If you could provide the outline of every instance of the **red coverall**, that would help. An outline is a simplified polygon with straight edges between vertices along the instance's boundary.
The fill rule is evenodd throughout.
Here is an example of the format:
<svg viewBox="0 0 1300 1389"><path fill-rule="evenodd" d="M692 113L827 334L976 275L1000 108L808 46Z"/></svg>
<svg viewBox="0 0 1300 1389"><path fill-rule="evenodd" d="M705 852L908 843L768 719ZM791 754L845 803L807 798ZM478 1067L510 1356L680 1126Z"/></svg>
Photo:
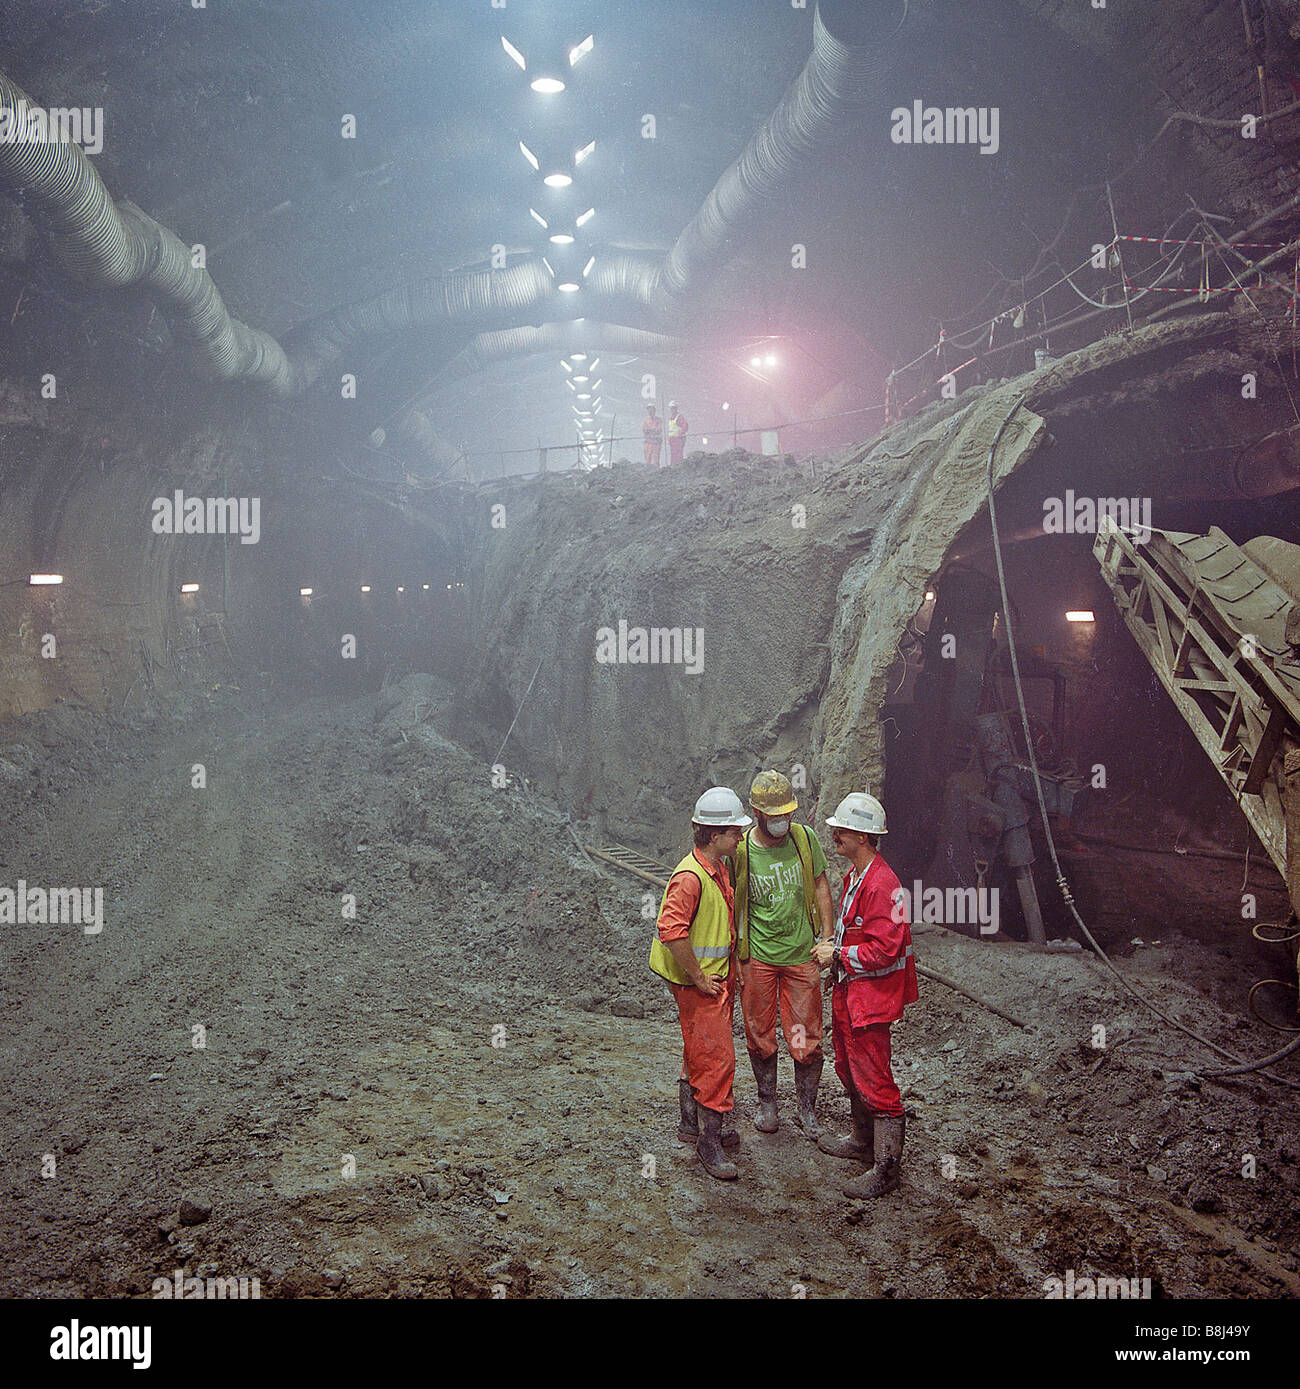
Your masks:
<svg viewBox="0 0 1300 1389"><path fill-rule="evenodd" d="M713 869L696 848L693 856L714 879L726 900L731 927L731 948L722 994L708 998L692 985L668 984L679 1010L684 1047L681 1079L689 1080L696 1101L704 1107L726 1113L734 1108L735 1057L733 1028L736 982L734 895L725 864ZM672 877L657 925L659 937L665 942L689 936L689 929L701 896L701 884L694 874L685 871Z"/></svg>
<svg viewBox="0 0 1300 1389"><path fill-rule="evenodd" d="M882 857L876 853L847 904L843 903L836 933L841 963L832 992L832 1029L836 1071L846 1089L856 1089L867 1107L882 1115L902 1116L902 1098L892 1076L890 1025L901 1017L905 1006L919 997L906 908L899 881ZM847 892L852 872L845 875L842 892Z"/></svg>
<svg viewBox="0 0 1300 1389"><path fill-rule="evenodd" d="M642 424L644 448L644 459L647 464L656 467L660 466L663 432L663 419L657 416L646 416Z"/></svg>

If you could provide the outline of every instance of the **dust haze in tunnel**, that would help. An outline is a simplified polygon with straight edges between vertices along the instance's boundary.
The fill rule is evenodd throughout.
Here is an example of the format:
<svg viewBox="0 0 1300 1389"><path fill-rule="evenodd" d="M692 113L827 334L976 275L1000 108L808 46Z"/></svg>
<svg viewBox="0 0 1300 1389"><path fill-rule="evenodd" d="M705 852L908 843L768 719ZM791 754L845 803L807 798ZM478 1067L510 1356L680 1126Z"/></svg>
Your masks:
<svg viewBox="0 0 1300 1389"><path fill-rule="evenodd" d="M56 183L0 148L0 883L102 884L108 923L98 938L4 923L13 1203L0 1291L11 1296L144 1296L175 1269L257 1275L267 1297L767 1296L1034 1298L1066 1268L1149 1274L1159 1297L1300 1296L1295 1068L1213 1082L1218 1053L1161 1028L1080 943L1032 815L1033 882L1055 951L1032 949L1005 852L988 873L1004 907L997 939L916 920L916 960L972 993L928 979L895 1034L910 1148L901 1189L869 1210L844 1202L841 1172L798 1133L783 1049L779 1133L761 1132L738 1032L739 1183L712 1183L675 1132L682 1039L661 982L644 967L663 875L687 850L695 796L784 768L838 875L824 821L847 791L878 792L891 820L884 851L902 881L949 885L971 838L959 797L991 794L971 744L972 717L1003 712L1020 747L1004 624L1013 620L1041 772L1078 796L1050 817L1076 905L1125 973L1234 1060L1272 1051L1286 990L1255 1006L1255 978L1294 979L1294 950L1251 931L1290 912L1286 885L1123 622L1085 534L1046 534L1045 511L1066 495L1145 499L1153 527L1300 543L1300 417L1292 275L1300 214L1288 201L1300 120L1283 113L1247 141L1236 123L1259 78L1236 4L1175 0L1152 9L1033 0L793 4L747 0L286 5L15 0L0 15L0 72L34 101L104 108L103 152L52 163ZM999 111L999 150L890 139L915 102ZM1300 88L1300 2L1255 2L1272 110ZM257 536L155 524L176 496L257 502ZM645 399L680 400L692 425L682 467L641 462ZM603 373L600 466L580 467L567 377ZM609 634L630 626L686 636L697 659L602 660ZM590 31L596 42L553 97L527 83ZM1277 260L1278 283L1251 284L1216 234ZM592 142L570 192L545 188L540 173ZM988 528L991 480L1007 565L1004 615ZM852 1113L827 1072L820 1102L828 1128ZM650 879L613 869L601 849L632 848ZM571 225L585 236L571 260L545 233ZM1238 1149L1257 1155L1267 1181L1238 1181ZM572 301L541 255L583 279ZM24 1155L49 1153L64 1176L48 1182Z"/></svg>

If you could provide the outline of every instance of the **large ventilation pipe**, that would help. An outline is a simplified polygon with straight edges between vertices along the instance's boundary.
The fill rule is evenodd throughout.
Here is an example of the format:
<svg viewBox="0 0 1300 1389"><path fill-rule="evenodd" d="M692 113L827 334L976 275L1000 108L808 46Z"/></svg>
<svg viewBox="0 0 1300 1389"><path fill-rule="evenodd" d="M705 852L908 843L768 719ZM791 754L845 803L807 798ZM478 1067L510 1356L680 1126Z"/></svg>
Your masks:
<svg viewBox="0 0 1300 1389"><path fill-rule="evenodd" d="M305 326L288 353L273 338L232 318L207 272L192 266L189 249L174 234L128 203L117 204L76 144L46 141L0 144L0 183L40 217L64 266L87 282L113 286L142 285L160 298L179 338L196 351L202 371L220 380L249 379L278 395L294 394L312 383L354 338L443 324L505 327L522 315L560 317L564 306L540 257L532 255L503 270L460 272L419 282L337 310ZM591 296L633 301L657 315L673 313L726 258L733 233L774 198L782 183L856 104L869 95L888 58L883 46L907 13L907 0L821 0L814 14L814 51L776 110L720 180L662 263L616 251L599 257L587 284ZM0 74L0 107L35 106L16 85Z"/></svg>
<svg viewBox="0 0 1300 1389"><path fill-rule="evenodd" d="M474 374L495 362L548 352L563 354L572 351L625 351L640 355L658 354L666 355L682 351L686 345L681 339L615 324L594 323L554 322L535 327L524 327L479 334L459 353L449 361L429 387L430 393L451 382Z"/></svg>
<svg viewBox="0 0 1300 1389"><path fill-rule="evenodd" d="M160 301L178 339L191 348L200 372L217 380L249 379L282 396L291 392L293 372L283 351L273 338L232 318L208 273L191 265L191 250L172 233L130 203L117 204L79 147L70 141L11 140L0 144L0 185L16 195L34 219L49 232L56 257L75 276L88 283L115 287L144 286ZM14 126L37 106L22 90L0 73L0 108L7 108Z"/></svg>
<svg viewBox="0 0 1300 1389"><path fill-rule="evenodd" d="M682 232L648 287L647 301L655 311L667 315L683 307L699 278L716 271L729 255L731 239L737 229L772 202L788 178L812 156L817 145L878 88L878 79L888 66L887 40L897 31L907 10L906 0L821 0L814 12L813 52L776 109L715 186L694 218Z"/></svg>

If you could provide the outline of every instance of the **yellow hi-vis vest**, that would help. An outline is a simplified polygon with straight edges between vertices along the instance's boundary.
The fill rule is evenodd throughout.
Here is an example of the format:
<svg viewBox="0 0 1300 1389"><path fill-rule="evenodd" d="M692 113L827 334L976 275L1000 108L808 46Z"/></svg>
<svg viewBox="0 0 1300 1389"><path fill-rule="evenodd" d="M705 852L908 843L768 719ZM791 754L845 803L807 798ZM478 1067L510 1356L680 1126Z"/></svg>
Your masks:
<svg viewBox="0 0 1300 1389"><path fill-rule="evenodd" d="M749 831L745 831L733 860L732 881L734 890L737 936L737 955L742 962L750 959L749 942ZM804 825L792 822L789 833L795 847L801 870L805 908L815 936L819 933L819 919L816 913L810 832Z"/></svg>
<svg viewBox="0 0 1300 1389"><path fill-rule="evenodd" d="M700 900L689 928L689 939L697 961L704 975L726 976L731 948L731 920L726 900L718 884L691 852L674 869L672 878L683 872L693 872L701 884ZM656 935L651 946L649 961L651 969L672 984L685 985L691 983L666 945ZM667 895L667 886L659 909L661 916Z"/></svg>

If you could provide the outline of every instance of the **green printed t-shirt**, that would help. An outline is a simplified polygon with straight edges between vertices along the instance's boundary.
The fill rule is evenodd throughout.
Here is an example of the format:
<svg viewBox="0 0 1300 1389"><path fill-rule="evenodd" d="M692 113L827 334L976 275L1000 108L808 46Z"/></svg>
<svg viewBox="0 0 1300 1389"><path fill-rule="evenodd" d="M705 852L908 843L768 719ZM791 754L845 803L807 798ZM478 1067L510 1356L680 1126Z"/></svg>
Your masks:
<svg viewBox="0 0 1300 1389"><path fill-rule="evenodd" d="M749 859L749 932L751 956L761 962L774 965L792 965L806 963L811 957L816 930L806 913L799 858L793 840L793 828L780 844L771 848L762 847L751 834L747 835ZM816 835L809 832L814 880L827 871L825 855Z"/></svg>

